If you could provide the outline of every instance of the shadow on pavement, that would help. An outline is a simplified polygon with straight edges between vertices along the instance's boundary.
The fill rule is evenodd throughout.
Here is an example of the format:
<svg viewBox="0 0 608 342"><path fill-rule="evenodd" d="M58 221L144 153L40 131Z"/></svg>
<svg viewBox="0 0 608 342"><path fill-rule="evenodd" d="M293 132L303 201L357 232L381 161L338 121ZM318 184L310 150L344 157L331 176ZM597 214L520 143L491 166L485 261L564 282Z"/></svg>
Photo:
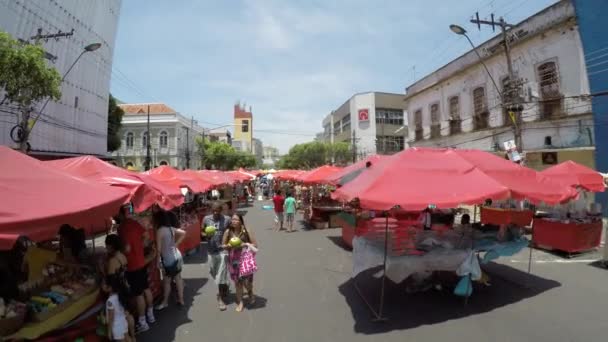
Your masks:
<svg viewBox="0 0 608 342"><path fill-rule="evenodd" d="M328 239L337 246L343 249L348 251L352 251L352 248L345 244L343 238L342 240L342 236L327 236L327 240Z"/></svg>
<svg viewBox="0 0 608 342"><path fill-rule="evenodd" d="M596 261L592 262L588 265L604 270L608 270L608 263L607 263L602 260L598 260Z"/></svg>
<svg viewBox="0 0 608 342"><path fill-rule="evenodd" d="M206 243L201 243L198 250L192 254L187 256L183 259L184 264L202 264L207 263L208 259L208 256L206 247Z"/></svg>
<svg viewBox="0 0 608 342"><path fill-rule="evenodd" d="M385 297L384 315L388 320L380 323L371 321L374 317L354 287L353 278L339 286L339 291L345 298L350 307L355 322L354 329L355 333L370 334L377 334L397 330L406 330L425 325L432 325L447 321L480 314L530 298L562 285L558 282L542 278L505 266L491 263L483 266L484 271L489 274L492 286L475 285L473 293L466 306L463 298L455 296L452 292L454 286L444 286L442 290L430 290L426 292L411 294L407 294L403 284L396 284L387 279ZM374 310L378 310L380 287L380 280L371 276L381 270L381 266L361 273L356 277L358 286Z"/></svg>
<svg viewBox="0 0 608 342"><path fill-rule="evenodd" d="M184 299L185 305L179 308L172 299L169 306L160 312L155 312L157 322L151 326L150 330L137 336L137 339L143 341L172 341L176 340L175 333L178 327L192 321L188 316L188 312L192 305L194 297L197 296L208 281L208 278L191 278L183 280L185 284L184 293Z"/></svg>

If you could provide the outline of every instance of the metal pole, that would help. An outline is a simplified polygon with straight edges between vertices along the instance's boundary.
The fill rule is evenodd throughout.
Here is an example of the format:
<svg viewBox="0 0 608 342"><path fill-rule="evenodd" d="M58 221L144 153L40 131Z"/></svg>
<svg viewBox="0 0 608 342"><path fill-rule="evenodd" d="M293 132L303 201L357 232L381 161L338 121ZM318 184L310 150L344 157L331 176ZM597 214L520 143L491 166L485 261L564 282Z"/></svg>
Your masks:
<svg viewBox="0 0 608 342"><path fill-rule="evenodd" d="M146 136L147 134L146 141L146 152L145 169L146 171L150 170L151 158L150 147L150 141L151 137L150 132L150 105L148 105L147 108L147 129Z"/></svg>
<svg viewBox="0 0 608 342"><path fill-rule="evenodd" d="M356 163L357 159L357 154L356 135L356 130L353 130L352 135L352 162L355 163Z"/></svg>
<svg viewBox="0 0 608 342"><path fill-rule="evenodd" d="M389 233L388 235L389 217L388 212L385 212L386 223L385 228L384 254L383 263L383 273L381 282L381 286L380 301L378 315L376 321L382 321L387 319L382 316L383 312L384 304L385 291L386 275L386 267L388 252L388 239Z"/></svg>
<svg viewBox="0 0 608 342"><path fill-rule="evenodd" d="M507 62L509 82L508 85L507 96L503 96L503 107L507 105L505 102L509 102L509 106L513 104L514 100L518 100L518 95L515 91L516 88L514 87L515 77L513 70L512 60L510 52L510 49L507 32L507 25L502 17L500 20L500 24L502 32L505 53ZM514 114L514 136L516 145L518 152L523 152L523 140L521 134L521 112L517 111Z"/></svg>
<svg viewBox="0 0 608 342"><path fill-rule="evenodd" d="M476 47L472 41L466 33L462 35L464 35L465 36L472 47L482 65L487 73L500 97L502 103L502 93L496 82L490 72L482 57L479 53Z"/></svg>

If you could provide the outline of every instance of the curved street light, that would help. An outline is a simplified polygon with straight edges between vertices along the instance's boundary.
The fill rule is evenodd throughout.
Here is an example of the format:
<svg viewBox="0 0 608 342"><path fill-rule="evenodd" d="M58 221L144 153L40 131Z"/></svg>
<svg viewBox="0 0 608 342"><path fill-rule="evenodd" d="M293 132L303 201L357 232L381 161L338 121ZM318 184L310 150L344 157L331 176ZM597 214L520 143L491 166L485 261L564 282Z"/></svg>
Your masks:
<svg viewBox="0 0 608 342"><path fill-rule="evenodd" d="M22 124L16 126L12 128L11 133L11 139L16 142L20 143L22 151L26 148L24 144L27 144L29 134L42 114L44 110L50 101L51 98L49 96L35 117L30 125L29 120L23 120ZM67 76L83 55L88 52L93 52L99 49L103 45L97 41L96 43L92 43L85 46L82 51L68 69L62 76L61 83L65 80Z"/></svg>
<svg viewBox="0 0 608 342"><path fill-rule="evenodd" d="M501 104L503 102L502 93L493 77L490 72L482 57L479 53L476 47L467 34L467 31L462 27L458 25L453 24L449 26L450 30L456 34L464 36L468 41L472 47L473 50L477 56L480 62L483 66L488 75L492 82L501 100Z"/></svg>

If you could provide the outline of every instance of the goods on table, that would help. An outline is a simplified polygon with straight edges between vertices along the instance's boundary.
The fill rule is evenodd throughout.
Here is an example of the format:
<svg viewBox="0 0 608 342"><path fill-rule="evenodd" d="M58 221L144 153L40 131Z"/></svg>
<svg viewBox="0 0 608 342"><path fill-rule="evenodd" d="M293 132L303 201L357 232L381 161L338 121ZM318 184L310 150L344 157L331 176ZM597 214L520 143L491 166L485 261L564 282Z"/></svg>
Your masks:
<svg viewBox="0 0 608 342"><path fill-rule="evenodd" d="M96 288L96 281L93 275L86 272L83 268L51 263L43 271L44 278L33 286L26 284L20 286L23 290L22 295L28 294L29 299L27 305L31 313L33 321L41 322L67 307L72 303Z"/></svg>
<svg viewBox="0 0 608 342"><path fill-rule="evenodd" d="M11 334L19 329L24 323L25 318L27 311L26 305L20 302L16 301L12 301L5 303L4 299L0 298L0 337L5 336Z"/></svg>

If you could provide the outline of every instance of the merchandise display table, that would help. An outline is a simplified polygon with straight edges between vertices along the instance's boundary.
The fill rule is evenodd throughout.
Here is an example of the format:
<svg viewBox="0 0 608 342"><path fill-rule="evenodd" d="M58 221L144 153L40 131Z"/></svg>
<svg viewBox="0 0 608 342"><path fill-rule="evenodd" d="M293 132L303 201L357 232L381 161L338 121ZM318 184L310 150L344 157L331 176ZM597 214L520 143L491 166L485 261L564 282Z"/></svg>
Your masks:
<svg viewBox="0 0 608 342"><path fill-rule="evenodd" d="M497 225L508 224L512 223L516 225L524 227L530 225L532 221L534 212L530 210L516 210L495 208L485 207L481 207L481 222L485 224L492 224Z"/></svg>
<svg viewBox="0 0 608 342"><path fill-rule="evenodd" d="M535 218L533 228L533 240L534 244L542 248L559 250L569 253L575 253L590 250L599 247L602 233L602 221L586 223L566 222Z"/></svg>

